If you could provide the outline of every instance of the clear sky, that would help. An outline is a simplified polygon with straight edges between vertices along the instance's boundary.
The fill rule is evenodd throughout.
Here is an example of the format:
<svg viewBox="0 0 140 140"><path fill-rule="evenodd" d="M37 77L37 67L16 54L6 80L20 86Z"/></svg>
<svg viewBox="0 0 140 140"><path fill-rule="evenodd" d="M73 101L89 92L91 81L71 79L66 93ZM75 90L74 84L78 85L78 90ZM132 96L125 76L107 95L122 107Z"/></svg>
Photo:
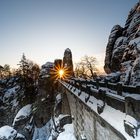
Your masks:
<svg viewBox="0 0 140 140"><path fill-rule="evenodd" d="M26 57L34 61L40 65L48 61L52 61L56 58L62 58L65 49L69 48L72 50L74 62L78 61L80 58L86 54L89 55L96 56L100 65L103 65L104 59L105 50L107 42L111 29L115 24L119 24L124 26L126 19L131 8L135 5L138 0L0 0L0 65L9 64L13 67L16 67L24 51Z"/></svg>

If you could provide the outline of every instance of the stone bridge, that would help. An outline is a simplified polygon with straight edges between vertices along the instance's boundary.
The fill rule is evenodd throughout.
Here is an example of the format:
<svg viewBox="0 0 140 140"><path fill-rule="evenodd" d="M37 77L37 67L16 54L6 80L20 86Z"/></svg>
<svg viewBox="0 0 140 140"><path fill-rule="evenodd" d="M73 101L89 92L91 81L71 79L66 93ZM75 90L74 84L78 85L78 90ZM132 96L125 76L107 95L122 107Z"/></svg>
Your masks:
<svg viewBox="0 0 140 140"><path fill-rule="evenodd" d="M140 117L140 107L139 109L140 101L140 97L139 93L140 89L139 87L131 87L120 85L122 84L105 83L97 81L76 79L69 80L58 80L58 90L62 93L64 98L63 100L65 110L67 110L65 107L68 106L72 117L76 136L78 140L130 140L137 139L140 134L139 131L140 125L139 127Z"/></svg>

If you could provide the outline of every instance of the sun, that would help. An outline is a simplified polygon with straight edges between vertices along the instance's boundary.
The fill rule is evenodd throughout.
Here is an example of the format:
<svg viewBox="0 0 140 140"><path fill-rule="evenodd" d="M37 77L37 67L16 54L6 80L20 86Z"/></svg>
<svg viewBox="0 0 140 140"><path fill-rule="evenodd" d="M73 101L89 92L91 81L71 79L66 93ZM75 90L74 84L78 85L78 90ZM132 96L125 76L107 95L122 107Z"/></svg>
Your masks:
<svg viewBox="0 0 140 140"><path fill-rule="evenodd" d="M53 79L60 79L58 78L62 79L66 79L71 76L70 75L69 73L70 73L68 68L62 66L62 65L58 65L54 67L51 71L51 75Z"/></svg>
<svg viewBox="0 0 140 140"><path fill-rule="evenodd" d="M62 69L61 68L58 72L61 79L62 78L64 74L64 70Z"/></svg>

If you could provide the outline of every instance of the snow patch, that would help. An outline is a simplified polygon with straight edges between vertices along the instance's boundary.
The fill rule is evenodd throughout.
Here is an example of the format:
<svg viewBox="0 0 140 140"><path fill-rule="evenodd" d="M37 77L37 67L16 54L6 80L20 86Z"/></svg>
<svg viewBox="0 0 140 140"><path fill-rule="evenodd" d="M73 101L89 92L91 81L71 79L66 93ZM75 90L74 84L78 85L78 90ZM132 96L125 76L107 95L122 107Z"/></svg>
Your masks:
<svg viewBox="0 0 140 140"><path fill-rule="evenodd" d="M126 95L126 97L130 97L136 100L140 100L140 95L138 94L130 94Z"/></svg>
<svg viewBox="0 0 140 140"><path fill-rule="evenodd" d="M5 93L4 97L4 101L5 101L12 96L14 96L14 95L16 92L20 87L19 86L15 86L15 87L8 89Z"/></svg>
<svg viewBox="0 0 140 140"><path fill-rule="evenodd" d="M46 123L46 125L41 128L35 128L34 134L33 135L33 139L31 140L48 140L50 135L50 124L51 126L50 121Z"/></svg>
<svg viewBox="0 0 140 140"><path fill-rule="evenodd" d="M0 130L0 139L11 140L12 140L16 137L17 133L17 131L11 127L6 125L6 126L1 127Z"/></svg>
<svg viewBox="0 0 140 140"><path fill-rule="evenodd" d="M61 93L60 95L59 93L56 97L56 101L59 103L62 99Z"/></svg>
<svg viewBox="0 0 140 140"><path fill-rule="evenodd" d="M25 139L25 136L19 133L18 133L16 137L17 138L22 139L20 138Z"/></svg>
<svg viewBox="0 0 140 140"><path fill-rule="evenodd" d="M136 38L130 41L129 44L129 45L133 45L136 44L138 46L136 47L140 49L140 37L139 37L137 38Z"/></svg>
<svg viewBox="0 0 140 140"><path fill-rule="evenodd" d="M16 121L17 123L17 121L25 119L30 116L31 112L31 106L33 105L29 104L25 106L21 109L20 109L15 118L13 124L14 127L15 123Z"/></svg>
<svg viewBox="0 0 140 140"><path fill-rule="evenodd" d="M137 127L138 123L136 119L129 115L126 115L125 121L128 122L134 126Z"/></svg>
<svg viewBox="0 0 140 140"><path fill-rule="evenodd" d="M68 124L64 125L63 129L64 127L64 131L61 133L59 135L57 139L58 140L76 140L75 136L74 135L74 131L73 124Z"/></svg>

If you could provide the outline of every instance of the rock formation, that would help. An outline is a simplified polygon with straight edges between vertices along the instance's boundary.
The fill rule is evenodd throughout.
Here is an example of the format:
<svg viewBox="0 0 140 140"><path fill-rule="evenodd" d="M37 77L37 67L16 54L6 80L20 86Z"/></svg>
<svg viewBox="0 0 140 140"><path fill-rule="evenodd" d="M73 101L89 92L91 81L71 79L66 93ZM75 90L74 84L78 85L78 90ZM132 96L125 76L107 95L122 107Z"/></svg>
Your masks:
<svg viewBox="0 0 140 140"><path fill-rule="evenodd" d="M118 25L116 25L112 28L111 33L112 34L110 34L106 50L105 66L105 71L108 73L110 73L112 70L113 72L112 63L111 63L113 55L116 55L112 53L114 52L113 51L116 47L117 49L118 44L122 41L120 41L121 39L118 40L117 38L121 36L122 34L123 28ZM118 41L116 41L117 39Z"/></svg>
<svg viewBox="0 0 140 140"><path fill-rule="evenodd" d="M64 53L63 62L63 66L67 71L67 73L69 76L73 76L73 67L72 54L71 50L68 48L67 48Z"/></svg>
<svg viewBox="0 0 140 140"><path fill-rule="evenodd" d="M59 69L63 67L62 60L63 59L55 59L54 63L54 67L55 69Z"/></svg>
<svg viewBox="0 0 140 140"><path fill-rule="evenodd" d="M120 81L124 83L125 84L138 85L138 84L140 81L140 2L138 2L130 12L126 21L124 28L118 25L116 25L112 28L111 33L109 37L108 42L106 49L106 51L105 64L104 69L107 74L113 73L118 71L121 72Z"/></svg>
<svg viewBox="0 0 140 140"><path fill-rule="evenodd" d="M53 67L53 63L47 62L47 63L43 65L41 70L40 73L40 77L37 81L36 94L33 93L32 102L30 102L30 100L27 95L26 97L26 91L28 94L28 91L24 89L26 88L22 87L21 78L19 75L12 76L4 79L0 79L0 140L32 140L32 139L34 135L38 137L38 135L40 128L44 127L51 117L54 103L53 98L54 94L53 93L53 83L49 75L50 75L50 71ZM49 138L49 132L47 134ZM48 130L49 131L49 127Z"/></svg>
<svg viewBox="0 0 140 140"><path fill-rule="evenodd" d="M45 64L41 66L40 76L39 74L40 78L50 77L51 70L53 69L54 65L54 63L52 62L46 62Z"/></svg>

